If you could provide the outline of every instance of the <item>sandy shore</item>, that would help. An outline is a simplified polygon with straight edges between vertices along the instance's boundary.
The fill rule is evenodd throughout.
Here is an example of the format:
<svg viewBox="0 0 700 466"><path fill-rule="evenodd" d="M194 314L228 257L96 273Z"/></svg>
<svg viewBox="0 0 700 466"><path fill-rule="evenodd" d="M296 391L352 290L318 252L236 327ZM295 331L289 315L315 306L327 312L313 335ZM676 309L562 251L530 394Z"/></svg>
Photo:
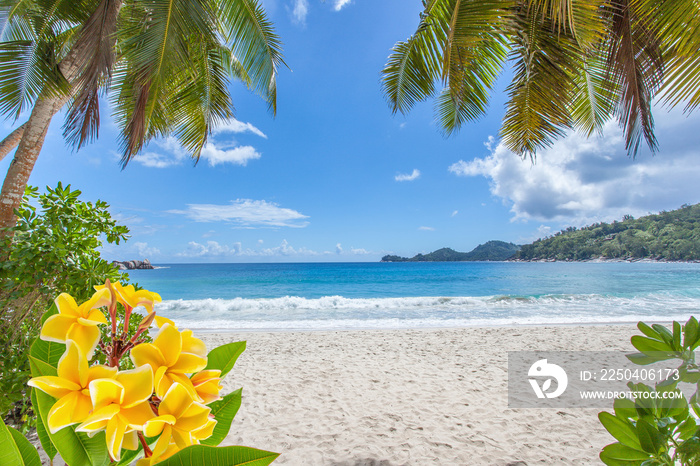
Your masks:
<svg viewBox="0 0 700 466"><path fill-rule="evenodd" d="M507 351L528 350L630 350L629 337L637 332L631 324L606 326L570 327L465 328L461 329L276 333L200 334L210 348L231 341L247 340L248 347L225 382L225 393L243 386L243 404L223 445L240 444L279 452L283 454L274 464L339 466L466 465L597 464L600 448L614 441L598 422L596 409L509 409L507 405Z"/></svg>

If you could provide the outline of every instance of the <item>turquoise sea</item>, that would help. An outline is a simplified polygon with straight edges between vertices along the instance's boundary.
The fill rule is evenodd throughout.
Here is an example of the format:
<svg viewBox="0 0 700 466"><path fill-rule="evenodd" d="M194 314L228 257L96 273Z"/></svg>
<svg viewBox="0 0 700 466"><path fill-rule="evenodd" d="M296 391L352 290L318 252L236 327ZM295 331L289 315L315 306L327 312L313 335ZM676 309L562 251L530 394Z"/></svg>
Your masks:
<svg viewBox="0 0 700 466"><path fill-rule="evenodd" d="M457 263L295 263L257 264L160 264L158 269L130 271L130 277L144 287L161 294L163 301L158 308L160 313L189 328L224 330L320 330L366 328L410 328L537 324L561 324L683 320L694 314L700 317L700 263L547 263L461 262Z"/></svg>

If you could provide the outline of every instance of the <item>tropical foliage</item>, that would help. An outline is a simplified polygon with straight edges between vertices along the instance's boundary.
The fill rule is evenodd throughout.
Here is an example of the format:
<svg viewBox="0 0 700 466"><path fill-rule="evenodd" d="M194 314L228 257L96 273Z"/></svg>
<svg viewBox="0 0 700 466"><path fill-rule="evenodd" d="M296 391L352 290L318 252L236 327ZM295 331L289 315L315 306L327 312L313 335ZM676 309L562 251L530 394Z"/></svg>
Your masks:
<svg viewBox="0 0 700 466"><path fill-rule="evenodd" d="M603 124L614 115L623 126L628 152L634 156L643 138L652 150L657 149L651 105L656 98L669 106L685 104L687 110L694 110L700 102L700 4L692 0L425 0L418 27L411 37L396 44L383 71L383 90L393 111L406 113L418 102L435 96L436 119L447 135L486 113L489 97L503 68L508 65L512 71L512 81L507 88L508 98L501 134L504 144L518 155L534 157L538 149L547 146L570 129L582 130L587 135L601 131Z"/></svg>
<svg viewBox="0 0 700 466"><path fill-rule="evenodd" d="M636 218L625 216L622 221L597 223L580 229L570 227L551 236L521 247L513 258L523 260L585 260L595 258L606 258L637 259L648 258L660 260L700 260L700 204L684 206L677 210Z"/></svg>
<svg viewBox="0 0 700 466"><path fill-rule="evenodd" d="M606 446L600 454L601 461L610 466L629 465L695 465L700 463L700 409L698 387L700 372L695 360L695 351L700 344L700 327L696 318L692 317L683 325L674 321L671 330L659 324L649 325L641 322L637 325L643 335L636 335L631 338L632 345L640 352L627 356L631 361L640 365L648 365L656 362L678 359L680 364L677 371L669 371L669 377L652 387L641 383L628 383L630 390L635 394L634 399L619 398L614 401L614 413L604 412L599 413L600 422L618 442ZM695 386L695 393L688 400L678 388L681 383ZM675 392L672 397L669 392Z"/></svg>
<svg viewBox="0 0 700 466"><path fill-rule="evenodd" d="M37 429L42 446L51 459L58 454L70 466L117 464L131 464L136 458L139 466L162 464L198 465L207 463L236 465L241 464L264 466L275 460L277 454L245 447L214 448L225 438L241 402L241 390L221 396L221 380L231 369L245 347L245 342L232 343L217 348L208 353L205 344L189 330L180 330L168 319L157 315L152 306L161 300L158 293L112 284L108 279L87 301L79 304L67 293L60 294L42 320L41 335L32 346L29 358L33 377L28 384L33 387L32 396L39 415ZM34 453L16 444L7 443L5 450L11 450L23 465L34 459ZM160 327L150 343L145 337L153 325ZM134 369L123 369L123 359L130 359ZM95 353L101 353L108 363L100 365ZM134 312L137 306L145 307L146 315ZM98 327L107 326L107 336L103 337ZM131 320L138 321L136 327L129 324Z"/></svg>
<svg viewBox="0 0 700 466"><path fill-rule="evenodd" d="M85 202L80 199L81 192L59 183L55 189L47 187L46 193L39 194L36 188L28 187L18 214L18 221L11 235L0 239L2 255L0 262L0 348L0 394L0 417L17 426L22 426L32 419L28 417L30 406L26 384L30 371L28 359L29 347L37 335L41 316L61 290L65 290L82 302L91 296L90 288L109 279L113 281L126 281L128 276L100 257L98 250L104 242L117 244L127 239L128 229L111 218L105 201Z"/></svg>
<svg viewBox="0 0 700 466"><path fill-rule="evenodd" d="M18 202L40 149L51 118L67 103L63 132L67 143L78 149L98 136L100 117L100 94L108 94L120 131L122 164L126 165L152 138L172 136L197 160L213 128L234 114L227 80L234 77L256 91L267 101L272 112L276 112L276 79L278 67L283 63L280 41L257 0L155 0L147 2L131 0L0 0L0 113L15 118L32 108L31 116L23 128L15 159L4 182L0 207L0 226L11 226L9 219Z"/></svg>

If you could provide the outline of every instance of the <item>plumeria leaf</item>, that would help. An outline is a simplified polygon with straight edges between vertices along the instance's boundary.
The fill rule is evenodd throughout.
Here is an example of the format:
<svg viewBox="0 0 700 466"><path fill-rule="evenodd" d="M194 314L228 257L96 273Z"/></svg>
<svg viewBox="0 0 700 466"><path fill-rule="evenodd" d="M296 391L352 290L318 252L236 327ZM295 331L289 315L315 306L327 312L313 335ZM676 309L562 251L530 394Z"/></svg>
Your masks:
<svg viewBox="0 0 700 466"><path fill-rule="evenodd" d="M61 343L44 341L37 337L37 338L30 348L30 357L36 360L40 361L53 367L57 367L58 361L65 351L65 344ZM53 303L51 307L43 316L41 322L42 326L49 317L58 313L55 303ZM32 365L32 376L48 375L41 373L34 374L34 368Z"/></svg>
<svg viewBox="0 0 700 466"><path fill-rule="evenodd" d="M57 451L51 440L47 429L40 415L36 415L37 423L36 428L37 430L37 434L40 440L42 446L46 454L51 461L57 455ZM32 387L31 394L31 400L34 407L38 406L36 395L37 390Z"/></svg>
<svg viewBox="0 0 700 466"><path fill-rule="evenodd" d="M12 428L5 425L0 418L0 445L3 445L0 449L0 463L4 466L40 466L40 460L36 450L22 435Z"/></svg>
<svg viewBox="0 0 700 466"><path fill-rule="evenodd" d="M10 433L13 441L21 454L22 460L22 464L26 466L41 466L41 461L37 449L19 432L11 427L7 427Z"/></svg>
<svg viewBox="0 0 700 466"><path fill-rule="evenodd" d="M266 466L273 462L280 454L242 446L215 447L200 445L193 445L184 449L163 462L159 463L159 466L189 466L195 464L206 464L235 466L239 465L254 466Z"/></svg>
<svg viewBox="0 0 700 466"><path fill-rule="evenodd" d="M238 358L246 348L246 341L241 342L235 342L220 346L210 351L208 355L208 363L205 370L221 370L221 375L219 376L223 379L228 372L230 372Z"/></svg>
<svg viewBox="0 0 700 466"><path fill-rule="evenodd" d="M90 439L86 434L74 432L74 427L67 427L58 431L54 434L47 432L49 437L64 461L70 465L101 466L109 464L109 459L104 432L99 433ZM56 400L42 391L34 390L35 396L37 402L36 406L38 415L41 419L41 422L46 425L48 413Z"/></svg>
<svg viewBox="0 0 700 466"><path fill-rule="evenodd" d="M228 434L232 422L241 405L242 395L242 389L239 389L223 397L223 399L210 404L211 414L218 421L211 436L201 442L203 445L218 446Z"/></svg>

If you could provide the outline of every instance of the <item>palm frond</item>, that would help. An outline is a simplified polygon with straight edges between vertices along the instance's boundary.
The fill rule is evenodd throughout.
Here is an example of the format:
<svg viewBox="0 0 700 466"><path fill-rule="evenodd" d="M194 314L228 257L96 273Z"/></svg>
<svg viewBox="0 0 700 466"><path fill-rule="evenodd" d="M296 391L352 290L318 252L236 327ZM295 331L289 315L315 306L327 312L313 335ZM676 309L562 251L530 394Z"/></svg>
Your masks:
<svg viewBox="0 0 700 466"><path fill-rule="evenodd" d="M271 112L276 115L277 107L276 80L279 67L285 64L282 54L282 43L258 0L216 0L218 10L217 14L220 26L235 57L242 64L250 79L250 86L267 101Z"/></svg>
<svg viewBox="0 0 700 466"><path fill-rule="evenodd" d="M77 149L98 136L100 119L99 108L99 93L100 89L110 77L114 61L114 42L116 38L116 31L117 19L120 7L120 2L113 0L101 0L97 8L84 24L73 47L77 58L75 64L77 79L73 84L78 90L66 116L63 134L67 141Z"/></svg>
<svg viewBox="0 0 700 466"><path fill-rule="evenodd" d="M555 25L547 18L530 10L525 6L519 6L514 10L511 37L512 43L511 58L514 62L514 77L507 89L510 99L507 104L501 134L503 141L509 149L524 158L528 157L534 161L537 149L550 146L554 139L563 135L571 126L571 120L567 106L572 94L574 83L572 78L576 70L576 57L580 51L573 37L565 33L555 34Z"/></svg>
<svg viewBox="0 0 700 466"><path fill-rule="evenodd" d="M583 62L572 78L575 84L569 109L574 127L582 131L588 136L594 133L602 134L603 125L613 116L618 93L613 84L607 80L607 68L606 63L600 53L590 52L583 57Z"/></svg>
<svg viewBox="0 0 700 466"><path fill-rule="evenodd" d="M652 98L663 81L663 60L661 47L655 31L649 27L636 9L632 8L628 0L614 0L611 4L609 12L611 18L607 59L608 78L619 91L618 102L615 112L625 133L626 148L631 156L636 156L640 143L643 137L652 151L657 151L657 143L653 130L654 126L651 106Z"/></svg>

